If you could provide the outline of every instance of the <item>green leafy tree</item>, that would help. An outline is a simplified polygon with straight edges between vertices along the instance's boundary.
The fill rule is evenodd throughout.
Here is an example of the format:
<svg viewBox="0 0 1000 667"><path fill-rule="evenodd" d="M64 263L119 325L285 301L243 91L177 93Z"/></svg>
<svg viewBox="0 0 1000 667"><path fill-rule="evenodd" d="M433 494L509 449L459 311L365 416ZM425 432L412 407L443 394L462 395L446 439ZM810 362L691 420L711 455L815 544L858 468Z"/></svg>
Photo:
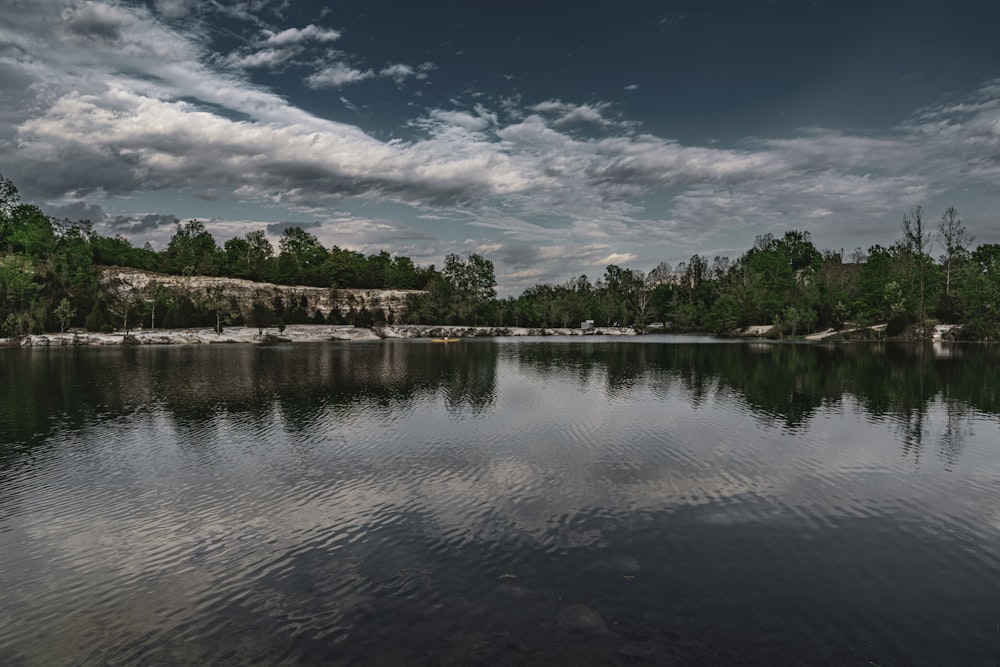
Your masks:
<svg viewBox="0 0 1000 667"><path fill-rule="evenodd" d="M79 304L86 303L89 307L89 301L98 290L97 273L95 268L91 241L94 235L90 221L75 221L63 220L56 223L57 242L49 263L50 269L50 279L57 290L70 296Z"/></svg>
<svg viewBox="0 0 1000 667"><path fill-rule="evenodd" d="M12 208L8 225L7 242L11 252L23 254L34 259L40 259L47 258L55 248L56 238L53 227L48 217L44 215L38 207L32 204L18 204Z"/></svg>
<svg viewBox="0 0 1000 667"><path fill-rule="evenodd" d="M130 241L120 234L113 237L104 237L96 235L91 238L90 245L94 262L101 265L126 267L135 266L135 249Z"/></svg>
<svg viewBox="0 0 1000 667"><path fill-rule="evenodd" d="M55 309L54 314L60 325L60 333L65 333L68 323L76 317L76 311L69 300L68 298L63 298Z"/></svg>
<svg viewBox="0 0 1000 667"><path fill-rule="evenodd" d="M864 262L859 268L857 281L858 285L858 295L852 310L864 323L886 322L891 318L893 309L891 301L887 301L885 288L893 279L894 261L892 253L887 249L879 245L874 245L869 250Z"/></svg>
<svg viewBox="0 0 1000 667"><path fill-rule="evenodd" d="M384 287L392 289L417 289L421 282L421 276L419 268L414 264L411 258L404 256L396 256L388 269L384 285Z"/></svg>
<svg viewBox="0 0 1000 667"><path fill-rule="evenodd" d="M30 331L28 321L23 314L15 313L7 313L0 325L0 332L3 336L19 338L27 334Z"/></svg>
<svg viewBox="0 0 1000 667"><path fill-rule="evenodd" d="M478 323L479 308L485 303L496 296L496 283L493 263L474 252L464 262L457 254L450 254L446 257L442 276L452 289L455 308L460 320L466 322L471 318L474 324Z"/></svg>
<svg viewBox="0 0 1000 667"><path fill-rule="evenodd" d="M635 288L634 276L630 270L612 264L607 266L597 288L599 295L598 319L609 327L626 323L629 319L630 302Z"/></svg>
<svg viewBox="0 0 1000 667"><path fill-rule="evenodd" d="M365 267L365 271L361 279L360 286L369 289L379 289L386 285L391 274L393 261L391 256L386 250L379 253L370 255L366 258Z"/></svg>
<svg viewBox="0 0 1000 667"><path fill-rule="evenodd" d="M36 271L33 263L25 257L17 255L10 255L5 257L0 255L0 293L3 297L5 308L9 311L23 310L40 291L44 287L36 281Z"/></svg>
<svg viewBox="0 0 1000 667"><path fill-rule="evenodd" d="M966 324L966 336L971 339L981 339L1000 340L1000 244L984 244L975 249L959 270L957 284L954 290L954 304L956 316Z"/></svg>
<svg viewBox="0 0 1000 667"><path fill-rule="evenodd" d="M271 270L274 258L274 249L263 230L255 230L247 233L243 238L234 238L227 241L224 245L225 265L230 276L257 281L261 281L268 277Z"/></svg>
<svg viewBox="0 0 1000 667"><path fill-rule="evenodd" d="M330 250L323 272L332 287L354 287L360 285L361 278L365 273L367 266L367 261L363 254L334 246Z"/></svg>
<svg viewBox="0 0 1000 667"><path fill-rule="evenodd" d="M245 239L236 237L226 241L223 246L223 252L225 259L226 275L238 278L249 279L250 272L249 261L249 245Z"/></svg>
<svg viewBox="0 0 1000 667"><path fill-rule="evenodd" d="M279 241L279 252L276 269L278 281L284 284L300 284L323 287L330 286L330 279L324 270L330 255L315 236L299 227L291 227L284 230Z"/></svg>
<svg viewBox="0 0 1000 667"><path fill-rule="evenodd" d="M272 326L276 318L274 313L261 299L257 298L253 302L251 309L249 318L253 326L258 327L258 334L262 335L265 328Z"/></svg>
<svg viewBox="0 0 1000 667"><path fill-rule="evenodd" d="M217 275L219 267L224 264L224 256L219 250L212 235L208 232L203 222L195 219L182 224L178 222L175 233L169 243L164 258L164 268L170 273L186 275Z"/></svg>
<svg viewBox="0 0 1000 667"><path fill-rule="evenodd" d="M229 324L239 315L239 309L233 297L227 295L222 285L215 285L204 292L201 305L202 309L210 314L214 321L213 330L218 334L222 333L224 324Z"/></svg>

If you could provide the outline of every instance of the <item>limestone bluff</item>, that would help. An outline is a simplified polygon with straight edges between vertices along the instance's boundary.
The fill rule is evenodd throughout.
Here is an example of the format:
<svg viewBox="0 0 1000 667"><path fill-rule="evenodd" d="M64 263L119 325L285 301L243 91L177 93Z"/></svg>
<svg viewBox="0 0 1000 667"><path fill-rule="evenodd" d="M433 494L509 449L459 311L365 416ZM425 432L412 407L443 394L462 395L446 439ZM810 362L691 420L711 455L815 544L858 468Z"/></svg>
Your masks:
<svg viewBox="0 0 1000 667"><path fill-rule="evenodd" d="M333 288L282 285L226 277L170 275L136 269L119 267L108 267L101 270L101 283L110 296L146 301L153 299L153 290L158 286L186 294L196 301L221 298L235 304L243 316L247 318L255 303L262 303L271 309L276 303L302 308L310 318L318 311L328 320L333 312L341 319L349 317L350 313L365 310L373 314L381 311L389 322L400 321L407 311L410 299L427 293L421 290Z"/></svg>

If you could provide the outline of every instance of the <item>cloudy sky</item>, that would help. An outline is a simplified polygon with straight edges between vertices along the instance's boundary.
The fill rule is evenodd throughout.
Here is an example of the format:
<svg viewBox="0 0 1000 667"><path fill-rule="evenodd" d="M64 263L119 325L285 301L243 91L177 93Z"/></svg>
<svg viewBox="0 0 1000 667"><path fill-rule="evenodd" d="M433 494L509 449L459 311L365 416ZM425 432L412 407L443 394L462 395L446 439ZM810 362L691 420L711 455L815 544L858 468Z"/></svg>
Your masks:
<svg viewBox="0 0 1000 667"><path fill-rule="evenodd" d="M385 249L441 266L444 254L478 252L495 261L502 294L584 273L597 278L609 262L647 271L661 261L676 263L694 254L739 256L760 233L807 229L819 247L850 250L897 239L902 214L919 203L933 222L947 206L956 206L978 242L1000 242L1000 3L971 0L843 0L823 2L776 0L479 3L466 0L309 2L284 0L0 0L0 171L51 215L92 219L101 231L164 247L178 219L201 218L219 242L264 227L275 237L290 223L305 227L325 242L370 253Z"/></svg>

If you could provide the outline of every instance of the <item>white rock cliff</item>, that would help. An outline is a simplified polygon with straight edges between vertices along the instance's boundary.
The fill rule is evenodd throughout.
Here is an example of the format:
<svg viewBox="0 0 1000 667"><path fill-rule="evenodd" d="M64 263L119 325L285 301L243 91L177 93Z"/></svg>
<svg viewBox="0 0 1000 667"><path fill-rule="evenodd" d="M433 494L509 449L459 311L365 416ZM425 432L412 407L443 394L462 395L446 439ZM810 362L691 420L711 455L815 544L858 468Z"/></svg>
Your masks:
<svg viewBox="0 0 1000 667"><path fill-rule="evenodd" d="M161 274L129 268L111 267L102 270L101 281L109 291L119 294L129 292L148 301L156 284L186 293L194 300L213 298L233 299L244 315L249 313L255 301L259 301L270 307L280 298L286 308L301 306L311 318L318 310L327 318L332 310L342 317L347 316L352 309L356 312L366 309L374 314L380 309L396 322L406 312L409 297L426 293L418 290L383 290L327 288L303 286L290 286L239 279L207 276L181 276Z"/></svg>

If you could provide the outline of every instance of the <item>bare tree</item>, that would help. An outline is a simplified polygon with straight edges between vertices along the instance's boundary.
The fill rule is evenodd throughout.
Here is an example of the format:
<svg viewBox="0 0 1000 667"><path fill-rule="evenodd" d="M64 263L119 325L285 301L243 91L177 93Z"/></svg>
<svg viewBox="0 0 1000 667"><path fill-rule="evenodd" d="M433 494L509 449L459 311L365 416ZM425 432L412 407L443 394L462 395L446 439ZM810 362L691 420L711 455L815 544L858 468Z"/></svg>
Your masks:
<svg viewBox="0 0 1000 667"><path fill-rule="evenodd" d="M930 231L925 231L922 218L922 207L918 205L908 213L904 214L902 223L903 235L903 247L908 253L913 275L917 282L918 290L918 302L917 315L921 325L926 318L925 299L926 263L927 253L925 249L929 247L931 240L931 235Z"/></svg>
<svg viewBox="0 0 1000 667"><path fill-rule="evenodd" d="M146 286L146 293L149 299L149 305L151 318L150 321L150 329L155 329L156 308L168 298L170 291L163 283L153 280Z"/></svg>
<svg viewBox="0 0 1000 667"><path fill-rule="evenodd" d="M652 281L642 270L627 270L627 281L626 292L638 323L644 325L648 322L650 315Z"/></svg>
<svg viewBox="0 0 1000 667"><path fill-rule="evenodd" d="M729 272L734 265L728 256L714 256L711 271L711 275L714 280L722 280Z"/></svg>
<svg viewBox="0 0 1000 667"><path fill-rule="evenodd" d="M671 281L673 270L671 266L668 262L662 261L655 268L650 271L647 277L651 287L655 287L662 284L669 284Z"/></svg>
<svg viewBox="0 0 1000 667"><path fill-rule="evenodd" d="M135 310L139 303L135 288L132 284L123 278L115 278L109 284L109 297L108 308L112 314L121 320L124 341L128 341L131 329L135 322Z"/></svg>
<svg viewBox="0 0 1000 667"><path fill-rule="evenodd" d="M940 260L945 272L945 297L950 299L950 285L953 268L967 253L975 237L969 233L962 222L958 212L954 207L949 207L942 216L938 224L939 232L935 238L945 252L940 258Z"/></svg>

